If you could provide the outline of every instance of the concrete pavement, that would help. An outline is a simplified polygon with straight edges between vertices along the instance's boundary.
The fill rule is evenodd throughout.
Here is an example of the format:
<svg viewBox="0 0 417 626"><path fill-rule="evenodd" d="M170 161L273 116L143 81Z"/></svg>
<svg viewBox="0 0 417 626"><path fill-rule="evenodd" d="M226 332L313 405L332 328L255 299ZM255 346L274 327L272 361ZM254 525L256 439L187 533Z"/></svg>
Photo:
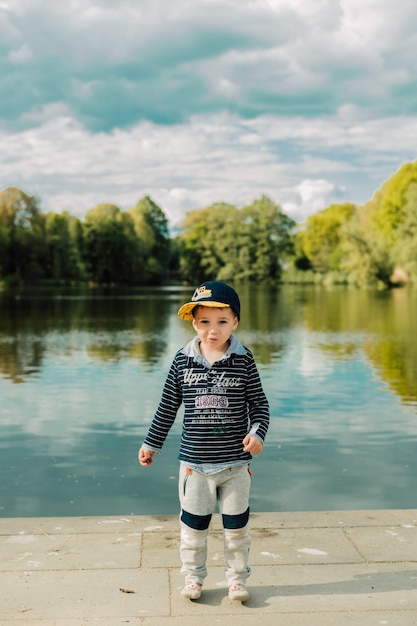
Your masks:
<svg viewBox="0 0 417 626"><path fill-rule="evenodd" d="M251 517L252 539L251 562L252 574L249 580L250 600L244 604L229 601L223 573L224 567L222 537L219 516L214 518L209 537L208 574L201 599L194 602L180 597L183 580L179 570L179 525L176 516L138 516L67 518L0 518L0 626L86 626L212 626L219 624L230 626L253 626L257 621L264 626L417 626L417 510L288 513L253 513Z"/></svg>

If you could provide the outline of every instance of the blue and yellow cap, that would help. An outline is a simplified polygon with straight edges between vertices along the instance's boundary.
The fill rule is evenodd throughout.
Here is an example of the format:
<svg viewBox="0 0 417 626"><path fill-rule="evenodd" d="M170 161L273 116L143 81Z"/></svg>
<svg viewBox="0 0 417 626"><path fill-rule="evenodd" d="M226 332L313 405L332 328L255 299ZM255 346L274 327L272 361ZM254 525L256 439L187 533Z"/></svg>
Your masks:
<svg viewBox="0 0 417 626"><path fill-rule="evenodd" d="M197 306L206 306L216 308L223 308L230 307L236 314L239 320L240 316L240 301L238 295L234 289L222 281L206 281L199 286L195 291L190 302L186 303L179 309L178 314L179 318L183 320L193 320L193 309Z"/></svg>

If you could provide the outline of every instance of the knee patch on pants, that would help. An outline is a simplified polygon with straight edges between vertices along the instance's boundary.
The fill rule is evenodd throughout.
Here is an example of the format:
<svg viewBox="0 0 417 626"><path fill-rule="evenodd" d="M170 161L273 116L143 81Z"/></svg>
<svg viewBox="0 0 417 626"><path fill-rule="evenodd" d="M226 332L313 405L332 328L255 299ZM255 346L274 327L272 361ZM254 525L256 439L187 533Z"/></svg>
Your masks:
<svg viewBox="0 0 417 626"><path fill-rule="evenodd" d="M212 516L211 514L203 516L196 515L188 512L182 509L180 519L184 524L191 528L195 530L207 530L210 524Z"/></svg>
<svg viewBox="0 0 417 626"><path fill-rule="evenodd" d="M249 518L250 508L248 507L246 511L242 514L230 515L222 514L223 524L224 529L239 529L244 527L248 524Z"/></svg>

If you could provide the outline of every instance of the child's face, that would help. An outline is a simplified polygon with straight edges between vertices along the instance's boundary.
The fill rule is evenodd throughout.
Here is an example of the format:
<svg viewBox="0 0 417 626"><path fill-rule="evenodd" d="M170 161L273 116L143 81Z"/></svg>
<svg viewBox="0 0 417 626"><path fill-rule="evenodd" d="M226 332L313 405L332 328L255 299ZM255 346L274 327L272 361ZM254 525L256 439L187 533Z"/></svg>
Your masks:
<svg viewBox="0 0 417 626"><path fill-rule="evenodd" d="M199 337L202 343L213 349L223 349L231 334L238 327L238 319L233 312L231 308L214 308L203 306L199 306L196 311L193 321L193 326Z"/></svg>

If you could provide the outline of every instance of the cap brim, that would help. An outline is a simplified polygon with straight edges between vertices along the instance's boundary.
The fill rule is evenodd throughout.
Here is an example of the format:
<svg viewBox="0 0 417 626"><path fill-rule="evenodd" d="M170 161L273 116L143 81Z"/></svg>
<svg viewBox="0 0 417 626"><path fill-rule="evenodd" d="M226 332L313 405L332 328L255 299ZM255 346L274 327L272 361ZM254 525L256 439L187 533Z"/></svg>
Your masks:
<svg viewBox="0 0 417 626"><path fill-rule="evenodd" d="M192 310L197 306L203 306L215 308L230 308L229 304L213 301L201 301L197 302L190 302L185 304L179 309L178 313L178 317L183 320L193 320Z"/></svg>

